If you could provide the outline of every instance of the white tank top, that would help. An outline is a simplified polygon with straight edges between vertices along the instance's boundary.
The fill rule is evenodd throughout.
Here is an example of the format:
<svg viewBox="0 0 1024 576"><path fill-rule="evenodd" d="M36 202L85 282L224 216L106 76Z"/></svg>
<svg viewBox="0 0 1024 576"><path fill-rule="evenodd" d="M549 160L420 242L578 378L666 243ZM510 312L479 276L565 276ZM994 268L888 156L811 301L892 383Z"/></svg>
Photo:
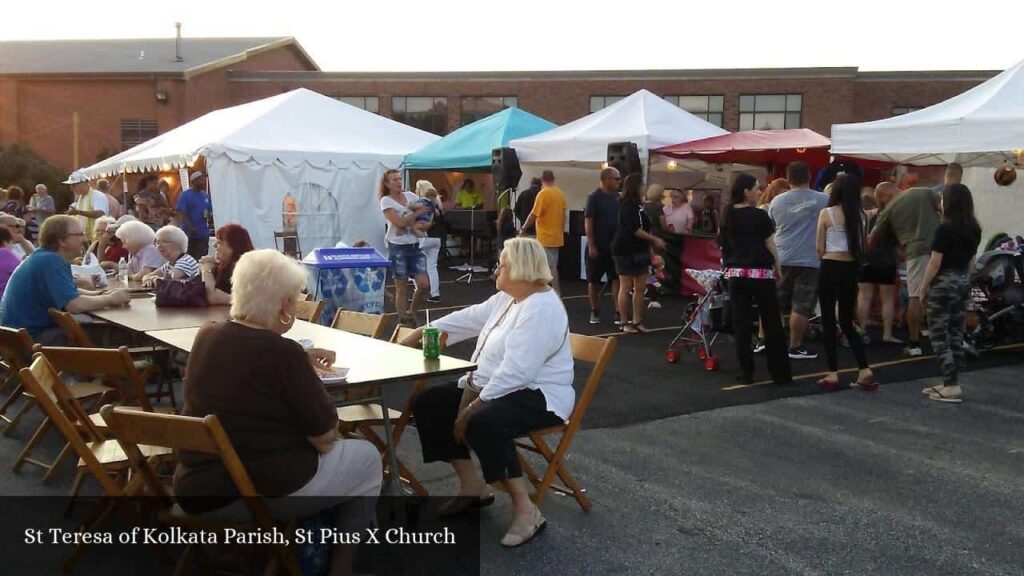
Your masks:
<svg viewBox="0 0 1024 576"><path fill-rule="evenodd" d="M824 209L832 226L826 228L825 249L825 253L841 253L850 251L845 226L840 227L836 222L833 215L832 207Z"/></svg>

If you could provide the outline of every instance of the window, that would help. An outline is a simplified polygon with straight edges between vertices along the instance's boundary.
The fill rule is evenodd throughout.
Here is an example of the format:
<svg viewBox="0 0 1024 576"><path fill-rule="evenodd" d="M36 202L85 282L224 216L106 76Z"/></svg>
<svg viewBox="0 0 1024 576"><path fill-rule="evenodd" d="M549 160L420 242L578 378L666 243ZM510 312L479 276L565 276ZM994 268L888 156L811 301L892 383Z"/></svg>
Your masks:
<svg viewBox="0 0 1024 576"><path fill-rule="evenodd" d="M625 97L622 96L590 96L590 113L596 112L621 100Z"/></svg>
<svg viewBox="0 0 1024 576"><path fill-rule="evenodd" d="M447 97L392 97L392 119L420 129L440 135L447 134Z"/></svg>
<svg viewBox="0 0 1024 576"><path fill-rule="evenodd" d="M123 119L120 121L121 131L121 143L122 151L131 148L158 136L157 122L153 120L129 119Z"/></svg>
<svg viewBox="0 0 1024 576"><path fill-rule="evenodd" d="M892 115L897 116L909 113L914 112L921 109L920 107L915 107L897 106L892 108Z"/></svg>
<svg viewBox="0 0 1024 576"><path fill-rule="evenodd" d="M724 96L720 95L710 95L700 96L682 95L680 96L665 96L666 100L690 113L715 125L721 127L723 126Z"/></svg>
<svg viewBox="0 0 1024 576"><path fill-rule="evenodd" d="M337 100L364 110L375 113L379 113L379 97L375 96L342 96L336 98Z"/></svg>
<svg viewBox="0 0 1024 576"><path fill-rule="evenodd" d="M770 130L799 128L801 123L802 96L797 94L775 95L740 95L740 130Z"/></svg>
<svg viewBox="0 0 1024 576"><path fill-rule="evenodd" d="M461 125L466 125L491 115L506 108L517 106L517 97L513 96L487 96L483 97L463 97L461 103Z"/></svg>

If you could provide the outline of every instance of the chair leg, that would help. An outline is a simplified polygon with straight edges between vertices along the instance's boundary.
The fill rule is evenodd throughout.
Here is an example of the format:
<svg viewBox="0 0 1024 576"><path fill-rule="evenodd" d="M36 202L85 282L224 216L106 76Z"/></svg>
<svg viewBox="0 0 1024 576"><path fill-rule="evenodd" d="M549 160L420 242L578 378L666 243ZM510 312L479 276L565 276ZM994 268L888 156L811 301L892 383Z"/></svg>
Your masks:
<svg viewBox="0 0 1024 576"><path fill-rule="evenodd" d="M48 416L40 425L23 449L20 453L12 468L13 472L18 472L23 465L28 462L46 467L30 458L33 449L42 439L45 434L52 425Z"/></svg>
<svg viewBox="0 0 1024 576"><path fill-rule="evenodd" d="M9 436L17 426L22 418L28 413L35 404L34 399L26 399L26 401L14 416L14 417L8 420L5 416L4 419L8 422L3 432L4 435ZM17 395L15 395L11 398L16 399L20 394L20 389Z"/></svg>
<svg viewBox="0 0 1024 576"><path fill-rule="evenodd" d="M531 432L530 438L541 452L543 457L548 461L548 466L535 495L535 503L538 507L543 501L547 491L551 485L556 474L572 492L579 505L587 511L590 507L590 503L582 489L575 480L568 472L563 465L564 456L568 448L568 443L564 439L560 442L557 452L553 452L542 436Z"/></svg>
<svg viewBox="0 0 1024 576"><path fill-rule="evenodd" d="M57 471L59 466L63 461L71 452L71 448L70 443L66 443L57 457L52 463L44 476L43 481L44 484L49 482L53 478Z"/></svg>

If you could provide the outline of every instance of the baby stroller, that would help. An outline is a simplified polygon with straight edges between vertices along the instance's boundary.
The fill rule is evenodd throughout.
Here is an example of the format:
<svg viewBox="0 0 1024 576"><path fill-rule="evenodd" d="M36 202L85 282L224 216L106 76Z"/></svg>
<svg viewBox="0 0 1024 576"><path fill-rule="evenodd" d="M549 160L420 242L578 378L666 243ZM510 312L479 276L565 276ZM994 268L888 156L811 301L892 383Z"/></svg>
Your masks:
<svg viewBox="0 0 1024 576"><path fill-rule="evenodd" d="M689 351L696 348L698 357L704 364L705 369L709 371L717 370L719 366L719 358L714 355L712 348L722 330L725 319L724 308L729 299L722 271L716 270L701 270L687 269L686 273L696 281L705 291L696 302L688 305L684 312L685 325L669 345L666 356L667 362L676 363L680 360L679 345Z"/></svg>
<svg viewBox="0 0 1024 576"><path fill-rule="evenodd" d="M1018 236L1016 240L1007 239L992 249L981 254L976 261L976 271L972 276L967 310L977 315L977 326L965 333L964 339L978 350L989 349L1000 344L1024 341L1024 254L1024 239Z"/></svg>

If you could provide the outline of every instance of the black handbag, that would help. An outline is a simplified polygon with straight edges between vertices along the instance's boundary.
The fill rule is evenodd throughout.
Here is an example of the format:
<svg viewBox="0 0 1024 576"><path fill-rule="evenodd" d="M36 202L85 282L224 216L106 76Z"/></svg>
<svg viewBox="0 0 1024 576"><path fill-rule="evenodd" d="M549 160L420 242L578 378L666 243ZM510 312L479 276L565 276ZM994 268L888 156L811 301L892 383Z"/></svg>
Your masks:
<svg viewBox="0 0 1024 576"><path fill-rule="evenodd" d="M200 276L180 280L160 279L156 280L156 299L155 303L157 307L204 307L209 305L205 285Z"/></svg>

